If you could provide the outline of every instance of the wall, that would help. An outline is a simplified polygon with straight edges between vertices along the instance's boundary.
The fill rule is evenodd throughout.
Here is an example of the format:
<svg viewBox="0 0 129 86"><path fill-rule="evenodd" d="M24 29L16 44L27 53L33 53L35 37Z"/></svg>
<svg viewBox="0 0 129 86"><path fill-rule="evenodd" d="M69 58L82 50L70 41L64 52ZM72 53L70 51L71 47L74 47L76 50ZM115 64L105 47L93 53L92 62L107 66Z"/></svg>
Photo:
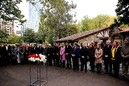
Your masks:
<svg viewBox="0 0 129 86"><path fill-rule="evenodd" d="M109 31L110 33L110 29L105 29L107 30L100 31L98 32L85 37L78 39L78 42L80 43L87 42L85 43L98 42L104 40L110 39L109 34L110 36ZM96 36L100 33L101 33L102 37L100 37ZM108 37L105 36L106 31L108 33Z"/></svg>

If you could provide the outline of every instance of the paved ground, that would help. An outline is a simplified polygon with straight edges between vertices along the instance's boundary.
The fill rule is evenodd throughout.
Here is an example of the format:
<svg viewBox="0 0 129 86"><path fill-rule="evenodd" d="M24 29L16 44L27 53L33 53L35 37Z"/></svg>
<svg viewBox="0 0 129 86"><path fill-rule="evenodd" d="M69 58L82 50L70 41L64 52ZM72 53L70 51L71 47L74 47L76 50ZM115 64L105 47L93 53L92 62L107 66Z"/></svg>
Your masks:
<svg viewBox="0 0 129 86"><path fill-rule="evenodd" d="M97 74L96 72L92 72L88 71L88 72L75 71L67 69L56 67L48 67L47 69L48 77L47 81L48 81L46 85L44 86L129 86L129 81L127 81L120 79L115 78L109 75L103 73L101 74ZM30 75L29 77L30 72L29 70L30 66L28 65L12 65L8 66L0 67L0 86L30 86ZM31 81L35 81L33 80L37 78L36 77L37 67L35 65L31 65ZM45 68L43 65L42 68L43 68L41 72L42 72L42 78L46 80L46 73Z"/></svg>

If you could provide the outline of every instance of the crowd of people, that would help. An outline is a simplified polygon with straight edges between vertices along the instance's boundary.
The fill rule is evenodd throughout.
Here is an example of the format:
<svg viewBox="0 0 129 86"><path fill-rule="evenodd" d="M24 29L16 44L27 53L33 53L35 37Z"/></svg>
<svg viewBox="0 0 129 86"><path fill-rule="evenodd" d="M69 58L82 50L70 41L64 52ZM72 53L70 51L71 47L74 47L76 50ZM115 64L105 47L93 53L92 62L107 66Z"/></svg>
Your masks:
<svg viewBox="0 0 129 86"><path fill-rule="evenodd" d="M69 69L84 71L88 72L87 71L89 70L87 66L88 66L88 61L90 64L90 71L99 73L103 72L102 71L104 65L104 71L105 73L113 75L115 77L119 77L120 64L122 64L122 73L123 77L127 77L128 72L129 60L129 38L126 38L124 43L126 44L123 46L120 45L119 42L115 41L111 43L110 39L106 41L106 43L99 42L97 43L92 43L88 45L85 43L80 43L82 44L76 43L76 42L72 44L67 42L65 43L54 43L53 45L49 44L45 46L41 45L42 44L38 45L34 44L35 45L18 45L20 44L13 45L9 45L5 44L0 46L0 65L19 64L27 64L28 62L28 55L33 54L42 54L46 55L47 59L47 63L45 63L49 66L55 66L64 68Z"/></svg>

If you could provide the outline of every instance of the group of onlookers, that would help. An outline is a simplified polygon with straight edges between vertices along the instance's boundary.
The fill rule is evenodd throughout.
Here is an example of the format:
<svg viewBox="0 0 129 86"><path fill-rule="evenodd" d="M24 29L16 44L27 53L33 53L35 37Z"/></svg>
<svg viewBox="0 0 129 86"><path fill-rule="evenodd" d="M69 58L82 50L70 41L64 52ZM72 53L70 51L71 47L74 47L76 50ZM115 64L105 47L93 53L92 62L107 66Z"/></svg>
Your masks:
<svg viewBox="0 0 129 86"><path fill-rule="evenodd" d="M30 47L27 43L27 45L23 44L25 45L19 44L1 44L0 47L0 65L4 65L15 64L23 64L28 63L28 55L33 54L38 54L42 53L42 55L44 51L45 52L44 50L46 49L41 46L38 46L38 48L35 44L35 46L30 45Z"/></svg>
<svg viewBox="0 0 129 86"><path fill-rule="evenodd" d="M38 45L34 44L35 45L18 45L20 44L14 45L1 45L0 48L0 64L2 65L9 64L28 63L28 58L27 56L31 54L42 54L46 55L47 59L47 63L46 64L50 66L55 66L62 67L68 69L78 70L83 71L87 71L88 69L87 64L89 61L90 65L90 71L97 71L97 73L101 73L102 71L103 65L104 67L105 73L113 75L116 77L119 77L120 64L122 64L122 73L123 77L126 77L128 73L129 61L129 38L126 38L124 43L126 44L123 46L121 46L119 42L115 41L111 42L110 40L107 40L106 43L99 42L97 43L92 43L88 45L85 43L77 44L79 43L67 43L69 42L63 43L54 43L53 45L49 44L45 46L41 45L42 44Z"/></svg>
<svg viewBox="0 0 129 86"><path fill-rule="evenodd" d="M23 59L25 59L24 56L24 52L22 48L21 49L19 45L14 46L16 45L8 45L6 44L2 45L1 43L0 48L0 64L3 65L14 64L18 63L22 63Z"/></svg>

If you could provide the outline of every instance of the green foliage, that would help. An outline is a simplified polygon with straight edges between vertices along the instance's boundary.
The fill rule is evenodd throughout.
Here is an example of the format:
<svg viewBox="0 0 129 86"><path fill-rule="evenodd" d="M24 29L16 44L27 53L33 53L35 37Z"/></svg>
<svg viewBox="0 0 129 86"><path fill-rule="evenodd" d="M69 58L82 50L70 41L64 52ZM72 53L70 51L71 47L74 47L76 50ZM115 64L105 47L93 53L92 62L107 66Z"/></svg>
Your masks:
<svg viewBox="0 0 129 86"><path fill-rule="evenodd" d="M64 34L64 36L69 36L79 32L79 30L76 24L69 24L65 25L64 29L65 27L65 31L63 32Z"/></svg>
<svg viewBox="0 0 129 86"><path fill-rule="evenodd" d="M26 21L22 19L25 17L21 14L21 12L18 7L17 4L18 4L23 0L0 0L0 19L2 19L6 21L18 20L22 23Z"/></svg>
<svg viewBox="0 0 129 86"><path fill-rule="evenodd" d="M80 28L80 31L84 31L94 29L100 28L104 28L110 26L113 22L114 24L114 19L116 18L111 16L105 15L99 15L94 18L90 18L86 16L82 19L80 23L78 24Z"/></svg>
<svg viewBox="0 0 129 86"><path fill-rule="evenodd" d="M98 16L94 18L95 22L95 27L98 28L102 28L110 26L113 22L114 24L114 19L116 18L108 15L98 15Z"/></svg>
<svg viewBox="0 0 129 86"><path fill-rule="evenodd" d="M42 40L44 42L49 42L48 38L50 38L50 35L54 33L50 32L53 31L49 28L47 27L49 26L45 25L47 23L43 20L45 20L45 16L43 15L41 15L40 18L39 29L37 33L38 39Z"/></svg>
<svg viewBox="0 0 129 86"><path fill-rule="evenodd" d="M16 43L21 43L22 41L21 37L14 35L9 35L5 29L1 30L0 31L0 43L13 43L11 44Z"/></svg>
<svg viewBox="0 0 129 86"><path fill-rule="evenodd" d="M129 25L125 24L122 24L118 27L123 28L128 28L129 26Z"/></svg>
<svg viewBox="0 0 129 86"><path fill-rule="evenodd" d="M0 42L1 42L4 43L2 42L7 42L7 39L9 35L6 30L0 30Z"/></svg>
<svg viewBox="0 0 129 86"><path fill-rule="evenodd" d="M94 23L92 22L95 22L91 20L93 19L91 19L86 16L81 20L81 23L80 21L79 26L82 32L83 31L89 30L94 28Z"/></svg>
<svg viewBox="0 0 129 86"><path fill-rule="evenodd" d="M127 24L129 24L129 0L118 0L117 8L116 9L116 13L118 17L119 24L124 24L122 23Z"/></svg>
<svg viewBox="0 0 129 86"><path fill-rule="evenodd" d="M14 35L10 35L8 38L8 43L14 44L15 43L21 43L22 41L21 37L19 36Z"/></svg>
<svg viewBox="0 0 129 86"><path fill-rule="evenodd" d="M32 29L29 29L25 30L25 31L23 35L23 38L24 42L32 43L37 42L35 41L39 39L36 38L36 34Z"/></svg>
<svg viewBox="0 0 129 86"><path fill-rule="evenodd" d="M68 13L73 9L76 8L76 5L72 3L74 2L69 3L68 1L62 0L41 0L41 4L42 3L44 8L42 12L41 11L40 24L39 28L40 30L38 31L42 31L44 35L43 36L45 37L42 37L46 39L44 40L52 40L52 41L54 40L65 36L68 35L67 32L68 31L66 27L65 29L65 25L69 24L70 23L74 22L72 18L74 18L72 17L76 15ZM66 32L66 34L63 33Z"/></svg>

